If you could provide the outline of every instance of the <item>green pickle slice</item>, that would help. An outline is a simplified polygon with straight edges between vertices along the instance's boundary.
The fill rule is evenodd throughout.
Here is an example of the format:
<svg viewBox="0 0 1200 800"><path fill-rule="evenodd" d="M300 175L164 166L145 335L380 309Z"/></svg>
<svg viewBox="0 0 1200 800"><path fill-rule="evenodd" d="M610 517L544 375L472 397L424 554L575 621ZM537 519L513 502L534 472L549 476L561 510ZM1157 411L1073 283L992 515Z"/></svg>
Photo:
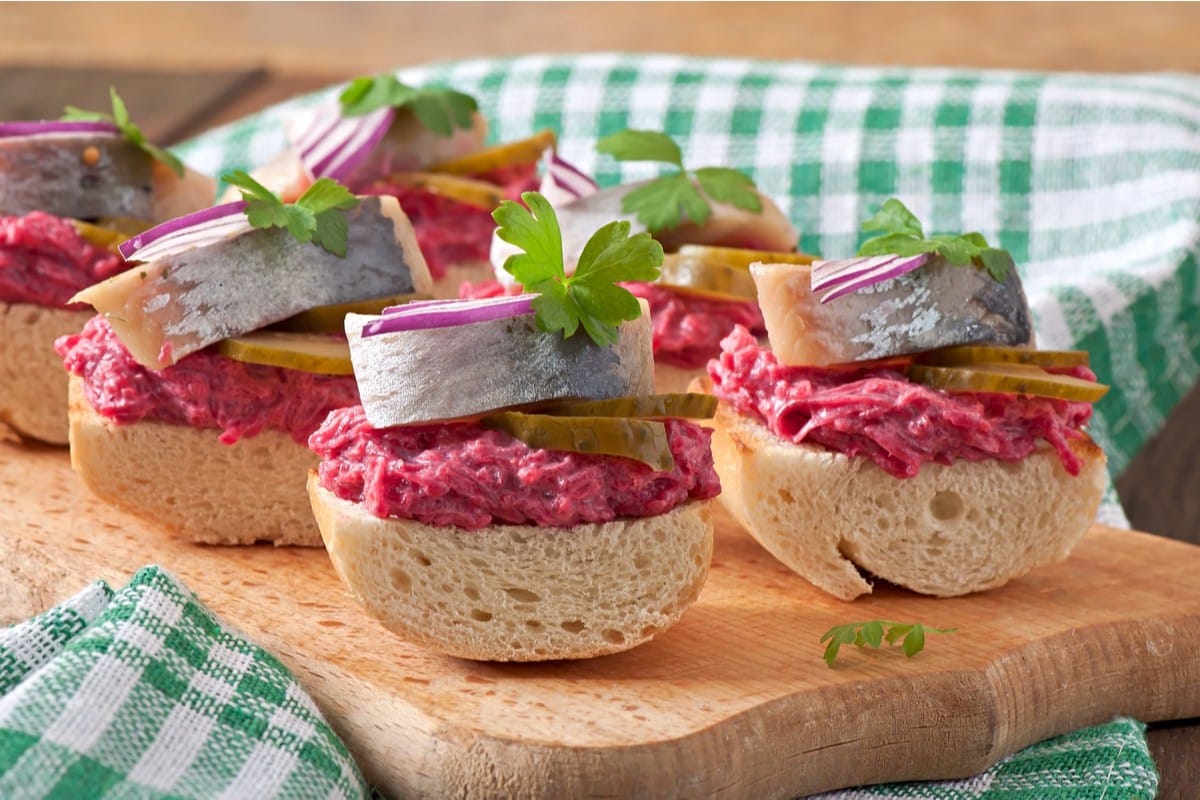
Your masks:
<svg viewBox="0 0 1200 800"><path fill-rule="evenodd" d="M307 310L272 325L272 329L281 331L327 333L344 331L344 317L349 313L367 314L371 315L380 314L385 307L405 304L414 301L431 299L430 294L412 293L317 307Z"/></svg>
<svg viewBox="0 0 1200 800"><path fill-rule="evenodd" d="M1075 350L1067 351L1045 350L995 345L966 345L938 349L921 354L917 359L920 363L941 366L961 366L988 363L1022 364L1043 367L1063 367L1086 366L1090 363L1087 351Z"/></svg>
<svg viewBox="0 0 1200 800"><path fill-rule="evenodd" d="M489 428L503 431L533 448L625 457L639 461L659 471L673 471L674 461L668 443L665 425L659 421L629 418L574 416L556 416L507 411L488 415L481 420L481 424Z"/></svg>
<svg viewBox="0 0 1200 800"><path fill-rule="evenodd" d="M98 218L95 222L88 222L76 219L70 220L82 238L95 246L115 251L120 244L133 236L148 230L153 224L147 221L129 217Z"/></svg>
<svg viewBox="0 0 1200 800"><path fill-rule="evenodd" d="M430 172L404 172L390 174L385 181L421 189L485 210L491 211L500 205L506 198L502 188L491 183L458 175Z"/></svg>
<svg viewBox="0 0 1200 800"><path fill-rule="evenodd" d="M659 283L689 293L723 299L757 300L756 284L749 272L749 265L756 262L808 264L814 260L812 256L801 253L785 253L701 245L684 245L677 252L664 256Z"/></svg>
<svg viewBox="0 0 1200 800"><path fill-rule="evenodd" d="M353 370L348 343L343 339L315 333L308 334L273 331L257 331L221 341L215 345L217 352L231 359L247 363L280 367L317 374L336 375L353 375Z"/></svg>
<svg viewBox="0 0 1200 800"><path fill-rule="evenodd" d="M460 158L438 164L431 168L432 172L447 173L457 175L477 175L512 165L529 163L538 160L546 149L555 146L557 139L553 130L545 129L525 139L503 143L472 153Z"/></svg>
<svg viewBox="0 0 1200 800"><path fill-rule="evenodd" d="M909 378L915 382L950 392L987 392L1030 395L1074 401L1096 402L1109 390L1107 386L1065 375L1051 374L1034 365L982 363L964 367L947 367L913 363L908 369Z"/></svg>
<svg viewBox="0 0 1200 800"><path fill-rule="evenodd" d="M718 401L714 395L698 393L670 393L645 396L638 396L596 400L575 400L557 401L539 408L536 413L554 416L644 418L686 418L693 419L710 418L715 415Z"/></svg>

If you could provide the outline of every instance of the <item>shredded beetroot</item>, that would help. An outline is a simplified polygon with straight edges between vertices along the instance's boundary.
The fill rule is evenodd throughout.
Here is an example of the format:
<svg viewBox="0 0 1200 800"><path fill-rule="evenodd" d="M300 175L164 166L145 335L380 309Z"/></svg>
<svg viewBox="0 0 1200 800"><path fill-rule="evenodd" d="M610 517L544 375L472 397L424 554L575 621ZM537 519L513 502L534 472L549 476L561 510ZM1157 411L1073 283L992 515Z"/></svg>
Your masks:
<svg viewBox="0 0 1200 800"><path fill-rule="evenodd" d="M650 306L653 329L653 349L655 359L686 369L698 369L720 352L722 339L738 325L746 327L759 336L766 332L759 308L754 301L740 300L720 300L672 290L658 283L622 283L634 295L647 300Z"/></svg>
<svg viewBox="0 0 1200 800"><path fill-rule="evenodd" d="M68 308L67 302L75 293L121 271L125 265L120 256L107 249L98 247L84 239L69 220L36 211L23 216L0 216L0 303L29 303L58 308ZM69 306L73 311L88 308L83 303Z"/></svg>
<svg viewBox="0 0 1200 800"><path fill-rule="evenodd" d="M672 472L661 472L627 458L533 449L504 433L467 423L371 429L360 405L333 411L309 440L309 446L322 457L318 473L323 487L343 499L363 504L375 516L418 520L429 524L474 530L493 524L530 524L565 527L587 522L604 522L620 517L641 517L661 514L690 499L709 499L721 491L709 448L710 431L683 420L666 420L668 440L676 465Z"/></svg>
<svg viewBox="0 0 1200 800"><path fill-rule="evenodd" d="M441 280L452 265L473 261L489 261L491 238L495 223L489 211L417 188L390 183L385 177L359 187L359 193L395 196L412 223L418 244L425 257L434 280ZM506 167L471 177L501 186L509 199L519 199L521 192L535 190L538 184L536 163Z"/></svg>
<svg viewBox="0 0 1200 800"><path fill-rule="evenodd" d="M650 304L653 335L652 343L654 359L687 369L697 369L720 353L722 339L738 325L746 326L757 335L765 334L765 329L760 310L754 301L723 300L678 292L654 283L628 282L621 285ZM458 295L460 299L484 299L518 294L523 290L518 286L508 287L495 280L460 284Z"/></svg>
<svg viewBox="0 0 1200 800"><path fill-rule="evenodd" d="M354 376L328 376L234 361L204 349L161 371L148 370L134 360L105 319L98 316L90 320L79 334L62 337L54 344L68 371L83 378L86 397L93 409L116 424L129 424L148 419L192 427L220 429L220 442L230 444L268 429L285 432L302 445L332 409L360 402Z"/></svg>
<svg viewBox="0 0 1200 800"><path fill-rule="evenodd" d="M976 461L991 459L1014 461L1029 455L1043 439L1055 449L1068 473L1078 475L1082 463L1069 447L1070 440L1080 438L1093 409L1089 403L994 393L950 393L911 383L903 373L888 368L840 369L783 366L740 325L723 342L720 356L707 364L715 394L742 414L758 420L783 439L817 444L849 456L865 456L896 478L914 477L925 462L952 464L957 460ZM1061 371L1094 382L1096 376L1085 366Z"/></svg>

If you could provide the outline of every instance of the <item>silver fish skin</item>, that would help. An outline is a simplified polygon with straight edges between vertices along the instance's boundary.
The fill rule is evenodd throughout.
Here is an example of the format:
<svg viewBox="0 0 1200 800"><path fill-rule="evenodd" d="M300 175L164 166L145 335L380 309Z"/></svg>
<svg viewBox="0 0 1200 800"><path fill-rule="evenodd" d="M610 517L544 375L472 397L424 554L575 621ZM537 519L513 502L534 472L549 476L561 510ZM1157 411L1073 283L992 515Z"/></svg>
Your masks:
<svg viewBox="0 0 1200 800"><path fill-rule="evenodd" d="M380 317L348 313L345 324L360 394L368 422L376 428L452 419L545 400L568 398L602 399L653 393L652 334L648 310L643 302L643 316L618 326L618 342L609 348L596 345L582 332L565 340L560 332L547 333L537 329L533 314L451 327L390 333L362 338L363 325Z"/></svg>
<svg viewBox="0 0 1200 800"><path fill-rule="evenodd" d="M282 228L255 229L211 245L138 266L77 294L73 301L90 303L105 316L137 362L153 369L163 368L210 344L257 329L316 306L345 303L396 294L429 291L432 282L409 221L393 197L363 197L360 205L347 213L349 232L346 257L339 257L314 244L299 242Z"/></svg>
<svg viewBox="0 0 1200 800"><path fill-rule="evenodd" d="M910 273L861 289L822 304L811 291L811 265L755 264L751 266L772 347L782 364L818 365L885 358L955 345L982 344L1025 346L1035 343L1031 317L1018 272L1012 268L1003 282L996 281L987 271L974 265L955 266L937 256L926 265Z"/></svg>

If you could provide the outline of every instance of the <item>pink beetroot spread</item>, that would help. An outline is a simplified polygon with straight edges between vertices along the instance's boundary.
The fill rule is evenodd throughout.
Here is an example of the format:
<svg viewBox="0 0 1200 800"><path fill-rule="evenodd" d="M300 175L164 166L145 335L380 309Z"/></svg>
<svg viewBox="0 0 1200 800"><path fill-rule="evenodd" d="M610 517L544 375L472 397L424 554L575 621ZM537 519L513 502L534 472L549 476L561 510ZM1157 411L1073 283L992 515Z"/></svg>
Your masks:
<svg viewBox="0 0 1200 800"><path fill-rule="evenodd" d="M646 300L650 307L653 330L653 350L655 359L685 369L698 369L720 353L722 339L739 325L746 327L756 335L766 333L760 309L754 301L710 298L673 290L663 285L652 283L626 283L622 285L635 295Z"/></svg>
<svg viewBox="0 0 1200 800"><path fill-rule="evenodd" d="M79 334L62 337L54 344L68 371L83 378L86 397L93 409L116 424L129 424L148 419L184 426L220 429L220 442L230 444L268 429L286 433L302 445L331 409L359 403L354 376L329 376L234 361L207 349L192 354L176 364L157 372L137 364L103 317L91 318Z"/></svg>
<svg viewBox="0 0 1200 800"><path fill-rule="evenodd" d="M783 366L743 328L738 326L723 342L720 356L707 364L715 395L744 415L759 421L784 440L817 444L848 456L865 456L896 478L914 477L925 462L951 464L957 460L978 461L989 459L1016 461L1031 453L1043 439L1056 450L1069 474L1078 475L1081 464L1068 442L1081 437L1081 428L1092 415L1090 403L993 393L949 393L910 382L900 371L879 366L857 369L835 369ZM1062 371L1094 382L1096 376L1084 366Z"/></svg>
<svg viewBox="0 0 1200 800"><path fill-rule="evenodd" d="M321 456L319 475L322 486L344 500L362 503L372 514L474 530L493 524L530 524L565 527L582 523L661 514L690 499L709 499L721 491L709 447L710 431L683 420L666 420L668 440L676 464L673 472L662 472L627 458L533 449L504 433L467 422L371 429L361 405L333 411L309 440L309 446Z"/></svg>
<svg viewBox="0 0 1200 800"><path fill-rule="evenodd" d="M425 257L433 280L443 279L449 267L459 263L475 261L487 262L490 254L491 237L495 224L490 211L418 188L394 184L384 178L360 188L361 193L395 196L413 225L418 245ZM473 178L500 185L509 199L519 199L521 192L537 189L536 163L506 167Z"/></svg>
<svg viewBox="0 0 1200 800"><path fill-rule="evenodd" d="M37 211L21 216L0 216L0 303L29 303L58 308L67 308L69 299L79 291L121 271L125 265L122 259L110 250L95 246L82 237L70 220ZM85 309L86 305L76 304L70 308Z"/></svg>
<svg viewBox="0 0 1200 800"><path fill-rule="evenodd" d="M686 369L697 369L720 353L722 339L738 325L748 328L757 336L766 332L759 307L752 301L715 299L677 291L655 283L629 282L620 284L636 296L647 300L650 307L653 334L652 345L655 359ZM521 293L520 286L507 287L496 281L484 281L476 284L466 283L459 286L459 299L481 299Z"/></svg>

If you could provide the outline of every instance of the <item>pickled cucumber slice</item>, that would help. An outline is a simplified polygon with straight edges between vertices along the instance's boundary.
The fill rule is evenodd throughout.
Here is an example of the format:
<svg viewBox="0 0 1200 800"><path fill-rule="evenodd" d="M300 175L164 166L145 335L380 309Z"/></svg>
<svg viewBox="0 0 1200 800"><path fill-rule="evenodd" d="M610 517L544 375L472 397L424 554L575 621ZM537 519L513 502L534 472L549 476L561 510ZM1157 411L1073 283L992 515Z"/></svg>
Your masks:
<svg viewBox="0 0 1200 800"><path fill-rule="evenodd" d="M1075 401L1096 402L1109 390L1107 386L1069 376L1052 374L1035 366L1018 364L976 364L969 367L947 367L913 364L908 369L909 378L915 382L950 392L989 392L1038 396Z"/></svg>
<svg viewBox="0 0 1200 800"><path fill-rule="evenodd" d="M718 400L715 396L701 393L671 393L636 397L626 397L598 400L576 400L558 401L537 409L537 413L554 416L603 417L626 418L688 418L692 419L711 418L715 415Z"/></svg>
<svg viewBox="0 0 1200 800"><path fill-rule="evenodd" d="M463 157L440 163L431 168L432 172L448 173L456 175L476 175L513 165L530 163L539 159L546 149L554 147L556 143L556 136L554 131L547 129L535 134L529 138L501 144L480 150Z"/></svg>
<svg viewBox="0 0 1200 800"><path fill-rule="evenodd" d="M344 318L347 313L378 315L386 307L406 304L414 301L431 299L431 295L420 293L409 293L340 304L329 305L313 308L286 319L272 326L276 330L294 332L341 333L344 329Z"/></svg>
<svg viewBox="0 0 1200 800"><path fill-rule="evenodd" d="M130 238L150 228L153 223L129 217L100 218L93 223L75 219L70 220L83 239L98 247L109 249L115 251L120 244Z"/></svg>
<svg viewBox="0 0 1200 800"><path fill-rule="evenodd" d="M431 172L408 172L391 174L385 182L418 188L488 211L495 209L502 201L506 199L502 188L487 182L450 174L443 174Z"/></svg>
<svg viewBox="0 0 1200 800"><path fill-rule="evenodd" d="M1023 364L1041 367L1062 367L1086 366L1090 363L1088 351L1073 350L1069 351L1046 350L992 345L966 345L935 350L920 355L917 359L920 363L941 366L962 366L986 363Z"/></svg>
<svg viewBox="0 0 1200 800"><path fill-rule="evenodd" d="M748 270L750 264L758 262L767 263L810 264L816 259L813 255L797 252L780 252L691 244L687 244L680 247L677 252L680 256L716 263L743 270Z"/></svg>
<svg viewBox="0 0 1200 800"><path fill-rule="evenodd" d="M814 260L811 255L800 253L787 253L701 245L683 245L676 253L665 256L658 282L688 293L724 299L735 298L753 301L757 299L756 285L748 270L750 264L755 262L808 264Z"/></svg>
<svg viewBox="0 0 1200 800"><path fill-rule="evenodd" d="M573 416L555 416L507 411L488 415L480 422L486 427L502 431L533 448L624 457L639 461L659 471L674 470L674 461L669 446L664 424L658 421L624 418Z"/></svg>
<svg viewBox="0 0 1200 800"><path fill-rule="evenodd" d="M215 344L217 352L231 359L247 363L281 367L306 372L330 375L351 375L353 371L347 340L321 334L290 333L271 331L257 331L237 337L223 340Z"/></svg>

